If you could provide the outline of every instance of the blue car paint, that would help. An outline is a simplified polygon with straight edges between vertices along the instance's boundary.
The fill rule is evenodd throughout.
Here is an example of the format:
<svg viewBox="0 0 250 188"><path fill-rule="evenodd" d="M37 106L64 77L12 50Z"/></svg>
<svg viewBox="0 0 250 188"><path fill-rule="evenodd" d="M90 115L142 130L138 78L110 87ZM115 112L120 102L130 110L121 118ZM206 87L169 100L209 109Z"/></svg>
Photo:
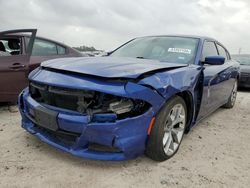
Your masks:
<svg viewBox="0 0 250 188"><path fill-rule="evenodd" d="M206 116L215 110L219 107L226 103L230 95L233 88L233 84L239 75L239 71L238 66L235 66L235 62L230 60L231 61L229 61L222 65L216 65L210 66L205 65L203 71L204 73L203 92L202 100L199 115L197 119L198 120L205 118Z"/></svg>
<svg viewBox="0 0 250 188"><path fill-rule="evenodd" d="M36 82L54 86L77 89L84 89L97 91L114 95L147 101L152 106L149 110L143 114L138 116L112 122L91 122L90 117L81 114L73 111L56 108L45 104L45 108L58 112L58 125L60 129L81 134L74 144L65 144L56 139L53 135L38 129L29 117L29 110L40 105L41 105L31 98L27 88L19 95L19 106L22 117L22 127L43 141L57 148L77 156L91 159L106 160L121 160L133 158L144 153L148 136L147 131L151 120L157 113L165 102L174 95L183 92L188 92L192 97L193 111L190 123L190 127L220 106L224 104L228 98L232 89L233 84L239 73L238 65L234 61L230 61L226 64L218 66L204 66L200 64L201 53L204 41L213 39L200 37L195 58L195 63L190 66L164 63L159 63L152 61L127 58L112 58L108 57L98 58L90 58L79 59L75 65L72 59L54 60L46 62L41 65L45 68L39 68L30 74L29 79ZM119 148L122 152L117 153L103 152L99 152L87 149L89 142ZM201 96L201 103L200 108L197 104L196 87L202 77L202 81L203 89L199 92ZM148 68L143 67L143 62L154 63L156 64ZM109 78L127 78L127 81L115 81ZM143 73L153 71L150 75L140 78ZM106 62L105 65L100 65L102 60ZM50 69L56 69L61 71L50 71ZM80 62L85 60L86 66ZM137 81L129 81L134 78ZM68 66L70 62L73 66ZM214 105L213 101L218 101ZM75 71L80 74L74 74ZM103 118L112 118L108 116ZM119 61L121 64L115 63ZM67 72L60 72L66 70Z"/></svg>
<svg viewBox="0 0 250 188"><path fill-rule="evenodd" d="M225 60L226 59L222 56L210 56L205 58L205 62L206 64L215 65L220 65L224 64Z"/></svg>
<svg viewBox="0 0 250 188"><path fill-rule="evenodd" d="M39 138L43 141L49 144L62 150L73 154L77 156L88 158L93 158L101 160L122 160L126 159L133 158L141 154L145 149L145 141L147 138L147 131L149 123L151 119L154 114L153 108L152 108L144 114L136 117L117 121L113 123L99 123L89 122L89 117L85 116L80 117L80 114L66 112L59 112L58 119L58 124L60 128L66 131L72 131L72 127L75 127L74 132L82 133L74 145L66 145L57 140L51 135L36 128L34 124L30 119L28 114L30 110L40 105L40 104L33 100L29 95L28 89L25 89L22 93L19 98L19 104L24 104L24 108L19 108L22 116L22 127ZM124 152L120 153L104 153L89 151L87 147L89 142L120 148Z"/></svg>

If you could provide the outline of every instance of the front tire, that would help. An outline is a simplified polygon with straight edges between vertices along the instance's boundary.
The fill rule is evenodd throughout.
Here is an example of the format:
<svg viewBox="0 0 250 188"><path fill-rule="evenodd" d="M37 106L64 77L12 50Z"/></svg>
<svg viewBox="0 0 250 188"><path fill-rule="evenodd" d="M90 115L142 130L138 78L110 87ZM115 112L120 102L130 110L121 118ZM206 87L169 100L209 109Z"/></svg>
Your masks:
<svg viewBox="0 0 250 188"><path fill-rule="evenodd" d="M175 96L166 103L162 108L156 117L155 122L150 134L146 149L146 155L152 159L158 161L164 161L170 158L175 155L178 150L181 143L186 126L187 118L187 109L185 101L180 96Z"/></svg>

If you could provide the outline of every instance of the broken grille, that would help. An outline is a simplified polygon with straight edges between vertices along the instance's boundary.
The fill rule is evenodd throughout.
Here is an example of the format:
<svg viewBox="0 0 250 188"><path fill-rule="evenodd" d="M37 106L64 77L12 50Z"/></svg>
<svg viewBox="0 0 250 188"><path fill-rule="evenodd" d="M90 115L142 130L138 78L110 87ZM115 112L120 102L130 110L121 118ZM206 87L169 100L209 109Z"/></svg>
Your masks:
<svg viewBox="0 0 250 188"><path fill-rule="evenodd" d="M100 92L87 90L82 90L66 88L52 86L33 82L31 82L29 86L29 91L32 98L38 102L42 103L56 107L78 112L82 114L87 114L91 116L94 114L112 113L116 114L118 119L122 119L128 117L139 115L145 112L149 109L150 105L146 102L141 100L133 100L128 98L116 96Z"/></svg>

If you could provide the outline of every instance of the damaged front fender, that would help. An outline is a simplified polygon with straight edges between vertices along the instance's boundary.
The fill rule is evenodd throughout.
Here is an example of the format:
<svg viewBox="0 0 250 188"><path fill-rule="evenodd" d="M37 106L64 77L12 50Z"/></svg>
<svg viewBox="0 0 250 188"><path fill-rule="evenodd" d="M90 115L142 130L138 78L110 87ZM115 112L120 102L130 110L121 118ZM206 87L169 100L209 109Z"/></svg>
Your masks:
<svg viewBox="0 0 250 188"><path fill-rule="evenodd" d="M138 84L145 85L147 85L154 88L165 100L178 93L185 91L190 91L192 94L193 92L202 70L202 66L191 65L190 66L169 71L157 73L149 77L147 77L138 82Z"/></svg>
<svg viewBox="0 0 250 188"><path fill-rule="evenodd" d="M203 67L195 65L190 65L187 67L176 69L170 71L157 73L149 77L147 77L138 82L138 84L145 85L153 88L163 97L165 101L169 100L173 95L179 95L183 97L187 105L188 111L188 120L187 131L196 123L197 116L200 110L200 106L202 98L203 88L199 85L203 83Z"/></svg>
<svg viewBox="0 0 250 188"><path fill-rule="evenodd" d="M129 82L125 85L125 89L128 97L131 98L136 99L140 99L145 101L152 105L154 111L157 111L161 106L164 102L165 100L162 96L158 94L156 90L154 90L145 86L130 82Z"/></svg>

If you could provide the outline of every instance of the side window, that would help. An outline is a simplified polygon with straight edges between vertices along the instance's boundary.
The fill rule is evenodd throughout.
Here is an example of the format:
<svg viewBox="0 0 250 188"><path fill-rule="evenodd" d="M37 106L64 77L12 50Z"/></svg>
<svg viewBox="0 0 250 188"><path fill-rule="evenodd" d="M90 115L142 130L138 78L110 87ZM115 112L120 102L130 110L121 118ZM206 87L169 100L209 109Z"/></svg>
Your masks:
<svg viewBox="0 0 250 188"><path fill-rule="evenodd" d="M63 47L59 45L57 45L57 51L59 55L67 54L66 53L66 49Z"/></svg>
<svg viewBox="0 0 250 188"><path fill-rule="evenodd" d="M205 41L203 46L202 57L202 61L205 61L205 57L210 56L217 56L218 54L216 47L214 42L206 41Z"/></svg>
<svg viewBox="0 0 250 188"><path fill-rule="evenodd" d="M44 56L53 55L57 55L57 45L54 43L47 41L39 39L35 39L33 47L32 55L37 56Z"/></svg>
<svg viewBox="0 0 250 188"><path fill-rule="evenodd" d="M22 54L21 45L21 39L19 38L6 38L4 39L0 39L0 56L5 56L20 55Z"/></svg>
<svg viewBox="0 0 250 188"><path fill-rule="evenodd" d="M229 60L231 60L231 57L228 51L226 51L228 59Z"/></svg>
<svg viewBox="0 0 250 188"><path fill-rule="evenodd" d="M227 61L228 57L226 50L225 51L224 47L220 46L222 45L217 44L218 52L219 50L219 55L222 56L223 56Z"/></svg>

